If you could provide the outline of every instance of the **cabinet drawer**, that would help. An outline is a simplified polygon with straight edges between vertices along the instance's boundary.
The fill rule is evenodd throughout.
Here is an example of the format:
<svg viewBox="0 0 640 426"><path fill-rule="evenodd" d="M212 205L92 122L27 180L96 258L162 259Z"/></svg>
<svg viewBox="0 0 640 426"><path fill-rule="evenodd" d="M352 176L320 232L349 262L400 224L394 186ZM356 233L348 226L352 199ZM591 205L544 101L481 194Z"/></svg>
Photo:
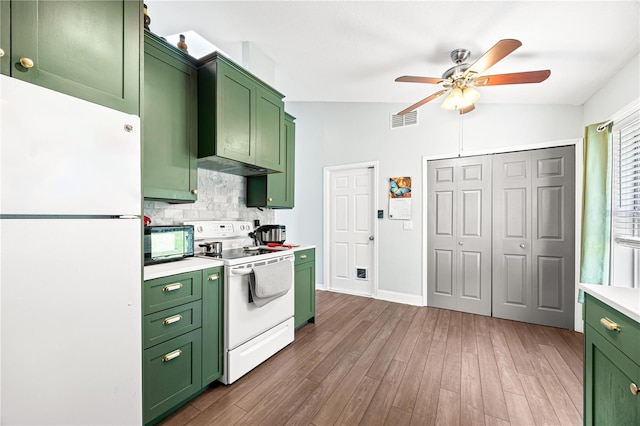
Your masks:
<svg viewBox="0 0 640 426"><path fill-rule="evenodd" d="M202 301L196 301L158 312L145 316L143 320L143 340L145 349L185 333L201 327L202 319Z"/></svg>
<svg viewBox="0 0 640 426"><path fill-rule="evenodd" d="M640 325L626 316L588 294L586 294L586 311L585 322L603 336L616 347L632 359L640 359ZM618 325L618 331L614 330L610 330L600 322L605 318Z"/></svg>
<svg viewBox="0 0 640 426"><path fill-rule="evenodd" d="M198 329L145 350L143 359L144 419L145 424L151 421L199 391L201 387L201 330Z"/></svg>
<svg viewBox="0 0 640 426"><path fill-rule="evenodd" d="M202 280L201 271L180 274L149 280L144 282L143 300L143 312L145 315L201 299L202 289Z"/></svg>
<svg viewBox="0 0 640 426"><path fill-rule="evenodd" d="M315 249L305 249L307 250L303 250L297 251L295 253L295 263L297 264L307 262L315 261Z"/></svg>

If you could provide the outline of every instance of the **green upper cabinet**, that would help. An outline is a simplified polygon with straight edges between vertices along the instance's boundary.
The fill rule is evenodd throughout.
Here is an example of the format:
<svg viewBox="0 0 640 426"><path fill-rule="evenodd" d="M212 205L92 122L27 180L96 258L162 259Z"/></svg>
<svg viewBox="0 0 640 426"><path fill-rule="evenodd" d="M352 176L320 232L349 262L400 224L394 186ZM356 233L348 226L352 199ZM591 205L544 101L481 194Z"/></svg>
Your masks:
<svg viewBox="0 0 640 426"><path fill-rule="evenodd" d="M283 172L286 166L284 127L284 109L283 96L222 55L215 53L202 60L198 73L198 124L199 128L198 145L199 164L204 167L228 173L244 175L263 175L268 173Z"/></svg>
<svg viewBox="0 0 640 426"><path fill-rule="evenodd" d="M195 60L151 33L145 31L144 54L144 83L142 111L143 171L143 194L145 199L162 200L170 202L193 202L197 199L197 72Z"/></svg>
<svg viewBox="0 0 640 426"><path fill-rule="evenodd" d="M247 178L247 193L246 206L251 207L294 208L295 158L295 117L285 113L285 149L286 167L284 173L278 173L261 176L252 176Z"/></svg>
<svg viewBox="0 0 640 426"><path fill-rule="evenodd" d="M142 0L78 1L10 1L10 34L11 46L2 46L6 54L2 61L2 72L16 78L131 114L139 114L140 61L142 17ZM7 32L7 15L9 1L3 1L0 8L2 28L0 32L0 41L4 44L8 43Z"/></svg>

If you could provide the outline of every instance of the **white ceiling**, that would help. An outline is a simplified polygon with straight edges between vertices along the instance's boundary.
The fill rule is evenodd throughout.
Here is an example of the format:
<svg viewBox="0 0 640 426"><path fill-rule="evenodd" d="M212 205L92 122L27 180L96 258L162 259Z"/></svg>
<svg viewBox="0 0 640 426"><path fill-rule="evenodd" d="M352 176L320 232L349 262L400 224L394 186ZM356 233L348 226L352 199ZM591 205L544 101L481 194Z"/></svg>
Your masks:
<svg viewBox="0 0 640 426"><path fill-rule="evenodd" d="M393 82L400 75L440 77L444 71L454 65L449 56L451 49L464 48L471 50L470 64L502 38L514 38L523 42L521 47L484 73L492 74L551 69L551 75L544 83L480 88L481 96L479 103L550 104L581 105L640 52L640 1L203 1L147 0L152 32L165 36L192 29L223 50L243 42L249 42L275 63L276 88L286 95L286 101L386 102L413 103L440 89L437 85Z"/></svg>

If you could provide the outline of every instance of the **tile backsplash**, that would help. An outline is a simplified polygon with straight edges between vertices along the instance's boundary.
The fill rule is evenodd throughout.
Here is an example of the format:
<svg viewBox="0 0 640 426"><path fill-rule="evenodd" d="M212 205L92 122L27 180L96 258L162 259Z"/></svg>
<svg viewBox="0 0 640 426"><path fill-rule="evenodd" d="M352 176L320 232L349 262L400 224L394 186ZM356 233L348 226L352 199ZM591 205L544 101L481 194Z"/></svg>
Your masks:
<svg viewBox="0 0 640 426"><path fill-rule="evenodd" d="M152 225L176 225L186 221L209 220L241 220L252 221L258 218L262 224L273 224L275 216L273 210L265 208L261 211L256 208L246 207L246 177L222 173L206 169L198 168L198 200L193 203L177 204L155 201L144 200L144 214L152 219Z"/></svg>

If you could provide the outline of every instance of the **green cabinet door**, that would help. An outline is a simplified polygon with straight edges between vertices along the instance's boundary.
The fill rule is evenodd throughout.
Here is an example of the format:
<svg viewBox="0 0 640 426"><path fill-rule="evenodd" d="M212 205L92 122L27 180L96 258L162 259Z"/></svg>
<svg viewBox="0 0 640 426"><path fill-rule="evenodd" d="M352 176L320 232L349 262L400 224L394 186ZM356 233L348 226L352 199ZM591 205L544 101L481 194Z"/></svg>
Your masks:
<svg viewBox="0 0 640 426"><path fill-rule="evenodd" d="M295 253L294 280L295 299L294 318L294 326L298 327L307 322L315 323L315 249L308 249L299 251Z"/></svg>
<svg viewBox="0 0 640 426"><path fill-rule="evenodd" d="M286 166L286 142L284 124L284 105L281 96L272 91L258 85L256 93L256 153L255 164L270 169L275 170L284 171Z"/></svg>
<svg viewBox="0 0 640 426"><path fill-rule="evenodd" d="M202 329L202 386L208 385L222 376L223 368L223 344L222 340L223 336L223 294L224 278L223 267L219 267L203 270Z"/></svg>
<svg viewBox="0 0 640 426"><path fill-rule="evenodd" d="M246 203L248 207L290 208L294 207L295 160L295 117L285 113L284 129L285 141L285 154L286 164L285 171L281 173L275 173L264 176L252 176L247 178L247 194Z"/></svg>
<svg viewBox="0 0 640 426"><path fill-rule="evenodd" d="M151 422L187 399L201 389L201 329L198 329L144 350L143 361L143 419L145 424Z"/></svg>
<svg viewBox="0 0 640 426"><path fill-rule="evenodd" d="M102 105L136 115L139 111L140 63L142 0L72 1L11 1L11 20L10 75L14 77ZM5 13L7 1L2 1L2 43L5 43ZM27 58L34 65L29 69L21 65L21 58ZM3 61L3 74L6 69Z"/></svg>
<svg viewBox="0 0 640 426"><path fill-rule="evenodd" d="M7 1L0 1L0 74L10 75L10 61L11 57L10 32L10 3Z"/></svg>
<svg viewBox="0 0 640 426"><path fill-rule="evenodd" d="M217 69L216 95L215 102L217 114L215 118L215 148L200 151L199 156L216 154L227 158L250 164L255 163L255 146L256 142L255 133L255 103L254 96L256 89L255 83L245 75L223 60L218 60L216 65Z"/></svg>
<svg viewBox="0 0 640 426"><path fill-rule="evenodd" d="M144 84L142 113L143 165L143 194L145 199L161 200L171 202L193 202L197 200L197 75L195 60L149 32L145 32L144 55Z"/></svg>
<svg viewBox="0 0 640 426"><path fill-rule="evenodd" d="M640 395L634 395L630 389L631 383L640 386L640 366L626 356L591 326L587 325L585 329L585 359L584 363L585 375L584 391L585 395L584 420L586 426L613 425L620 426L627 425L631 426L640 424Z"/></svg>

